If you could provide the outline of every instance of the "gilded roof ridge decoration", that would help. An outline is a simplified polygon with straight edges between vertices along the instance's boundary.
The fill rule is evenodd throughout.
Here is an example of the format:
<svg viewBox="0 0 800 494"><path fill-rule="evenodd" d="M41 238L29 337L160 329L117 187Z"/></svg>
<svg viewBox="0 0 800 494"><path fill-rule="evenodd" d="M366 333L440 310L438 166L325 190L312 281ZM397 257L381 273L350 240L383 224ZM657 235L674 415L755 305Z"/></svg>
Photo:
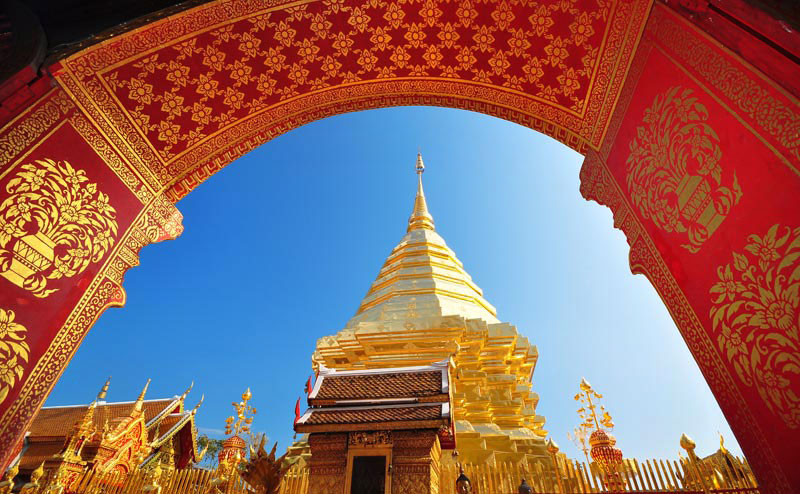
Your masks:
<svg viewBox="0 0 800 494"><path fill-rule="evenodd" d="M193 418L193 414L190 412L184 412L180 414L169 414L172 415L181 415L181 418L171 427L163 434L158 438L149 444L153 448L157 448L159 447L181 429Z"/></svg>
<svg viewBox="0 0 800 494"><path fill-rule="evenodd" d="M179 413L184 413L184 403L186 398L195 385L193 379L187 389L179 396L175 395L169 405L167 406L160 412L146 423L146 427L148 430L157 425L163 420L163 418L171 414L175 407L178 407Z"/></svg>
<svg viewBox="0 0 800 494"><path fill-rule="evenodd" d="M181 400L179 396L170 402L164 409L148 421L146 422L145 427L149 430L161 423L165 417L174 414L169 410L173 410L181 405ZM175 412L178 413L184 413L182 412Z"/></svg>
<svg viewBox="0 0 800 494"><path fill-rule="evenodd" d="M95 401L84 404L62 405L43 406L40 410L49 410L63 408L77 408L90 406ZM124 405L135 404L137 400L127 400L129 401L109 402L105 401L97 402L97 407L106 407L118 405ZM143 400L143 403L152 403L162 401L174 400L176 397L169 397L165 398L160 398Z"/></svg>

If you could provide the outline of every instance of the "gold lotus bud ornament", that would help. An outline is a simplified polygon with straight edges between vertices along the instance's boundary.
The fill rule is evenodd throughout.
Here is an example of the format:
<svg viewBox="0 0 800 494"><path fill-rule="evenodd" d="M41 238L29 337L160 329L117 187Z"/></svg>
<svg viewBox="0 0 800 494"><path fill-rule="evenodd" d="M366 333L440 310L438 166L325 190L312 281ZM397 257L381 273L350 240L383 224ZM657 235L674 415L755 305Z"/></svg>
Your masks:
<svg viewBox="0 0 800 494"><path fill-rule="evenodd" d="M695 449L696 443L689 437L684 433L680 439L680 446L685 450L690 453Z"/></svg>
<svg viewBox="0 0 800 494"><path fill-rule="evenodd" d="M547 440L546 445L548 453L552 455L558 454L559 448L558 446L551 438Z"/></svg>

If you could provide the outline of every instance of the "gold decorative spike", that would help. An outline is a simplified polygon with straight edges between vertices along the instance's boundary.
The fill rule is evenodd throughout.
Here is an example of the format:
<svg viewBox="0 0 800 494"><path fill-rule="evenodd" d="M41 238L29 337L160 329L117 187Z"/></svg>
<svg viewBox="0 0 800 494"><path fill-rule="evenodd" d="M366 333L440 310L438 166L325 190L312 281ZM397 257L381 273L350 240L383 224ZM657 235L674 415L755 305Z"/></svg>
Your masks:
<svg viewBox="0 0 800 494"><path fill-rule="evenodd" d="M196 415L197 412L200 406L203 404L204 400L204 395L205 394L201 395L201 398L197 404L196 404L191 413L192 415Z"/></svg>
<svg viewBox="0 0 800 494"><path fill-rule="evenodd" d="M109 376L107 380L104 384L97 396L97 397L96 401L100 402L104 402L106 398L109 387L110 386L111 376Z"/></svg>
<svg viewBox="0 0 800 494"><path fill-rule="evenodd" d="M191 390L193 389L194 381L192 380L189 387L188 387L180 397L181 401L185 400Z"/></svg>
<svg viewBox="0 0 800 494"><path fill-rule="evenodd" d="M144 399L150 383L152 379L148 379L145 385L137 399L134 405L134 412L141 413L143 409L143 405Z"/></svg>
<svg viewBox="0 0 800 494"><path fill-rule="evenodd" d="M602 395L596 392L585 378L582 378L579 385L581 392L575 395L576 401L579 401L584 405L576 411L582 420L580 427L589 429L594 428L597 430L601 430L601 421L597 415L597 407L600 407L602 419L602 425L609 429L613 429L613 422L609 413L607 413L602 405L598 405L597 400L601 399Z"/></svg>

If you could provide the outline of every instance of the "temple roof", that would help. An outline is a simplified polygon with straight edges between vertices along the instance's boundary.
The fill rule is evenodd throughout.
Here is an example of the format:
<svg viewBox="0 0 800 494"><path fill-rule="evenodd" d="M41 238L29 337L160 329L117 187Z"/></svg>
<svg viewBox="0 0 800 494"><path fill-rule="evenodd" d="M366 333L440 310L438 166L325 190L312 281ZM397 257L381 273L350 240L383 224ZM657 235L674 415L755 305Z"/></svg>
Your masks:
<svg viewBox="0 0 800 494"><path fill-rule="evenodd" d="M48 407L42 408L34 419L27 434L20 460L20 470L26 472L34 469L45 460L51 458L62 451L69 437L73 435L77 424L84 421L94 432L83 450L85 454L92 455L91 450L99 445L104 430L113 431L118 425L122 427L141 412L147 435L146 440L154 452L163 444L179 434L183 443L189 441L191 446L184 456L190 461L197 461L197 454L195 437L196 433L193 419L199 405L190 410L184 410L184 403L191 387L180 396L160 399L144 400L147 385L136 401L106 403L105 399L109 383L108 380L92 404Z"/></svg>
<svg viewBox="0 0 800 494"><path fill-rule="evenodd" d="M407 233L392 251L362 302L355 316L345 325L349 329L363 322L431 316L459 315L468 318L479 318L491 323L498 322L495 308L483 298L482 290L474 283L455 254L436 231L432 215L428 210L422 182L424 167L421 155L417 156L418 185L413 210L408 222Z"/></svg>
<svg viewBox="0 0 800 494"><path fill-rule="evenodd" d="M295 427L297 432L353 431L358 430L435 428L449 424L449 403L444 403L374 406L352 407L339 407L308 410L298 421Z"/></svg>
<svg viewBox="0 0 800 494"><path fill-rule="evenodd" d="M449 371L450 363L449 359L429 365L399 368L339 371L322 366L314 386L308 398L309 408L295 423L295 432L322 432L340 430L405 429L418 428L437 428L448 425L450 420L449 383Z"/></svg>
<svg viewBox="0 0 800 494"><path fill-rule="evenodd" d="M348 371L339 371L322 367L313 389L308 398L309 405L315 406L345 404L384 404L418 402L448 402L449 385L448 370L448 360L426 366L401 368Z"/></svg>
<svg viewBox="0 0 800 494"><path fill-rule="evenodd" d="M29 430L29 438L64 437L71 432L74 426L85 414L89 405L43 407L34 420ZM131 412L135 402L100 403L96 405L93 422L96 428L102 430L106 420L111 421L115 419L127 417ZM160 415L162 411L173 409L177 410L180 404L179 398L169 398L143 401L143 409L145 422L149 424L153 419Z"/></svg>

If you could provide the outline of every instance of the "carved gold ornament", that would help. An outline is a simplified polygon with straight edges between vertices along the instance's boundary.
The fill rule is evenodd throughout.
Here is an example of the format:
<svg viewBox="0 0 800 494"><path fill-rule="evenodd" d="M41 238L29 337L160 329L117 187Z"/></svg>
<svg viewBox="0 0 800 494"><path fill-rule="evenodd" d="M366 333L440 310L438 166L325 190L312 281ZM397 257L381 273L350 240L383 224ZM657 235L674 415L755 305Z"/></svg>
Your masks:
<svg viewBox="0 0 800 494"><path fill-rule="evenodd" d="M21 324L14 322L15 314L12 310L7 310L0 308L0 404L5 400L9 392L14 386L18 379L21 379L24 371L23 363L27 363L30 349L25 341L27 329Z"/></svg>
<svg viewBox="0 0 800 494"><path fill-rule="evenodd" d="M22 165L20 171L8 183L5 190L10 194L0 205L0 275L38 297L46 297L58 289L47 289L48 280L71 277L83 272L90 263L99 261L112 246L117 232L116 211L109 203L109 197L97 189L97 183L90 183L83 170L76 170L69 163L46 159Z"/></svg>
<svg viewBox="0 0 800 494"><path fill-rule="evenodd" d="M722 155L717 134L706 122L709 111L692 94L692 90L675 86L655 98L653 104L644 112L643 125L637 126L636 135L630 145L630 154L627 160L627 187L632 200L644 218L649 218L660 228L668 232L686 233L689 241L681 246L695 254L721 224L743 195L734 171L731 184L722 185Z"/></svg>
<svg viewBox="0 0 800 494"><path fill-rule="evenodd" d="M748 386L755 386L768 408L779 416L791 429L800 427L800 306L800 228L791 228L775 224L762 236L750 235L742 253L733 252L733 262L719 267L717 271L719 281L709 290L714 302L710 313L719 348L733 365L740 379Z"/></svg>

